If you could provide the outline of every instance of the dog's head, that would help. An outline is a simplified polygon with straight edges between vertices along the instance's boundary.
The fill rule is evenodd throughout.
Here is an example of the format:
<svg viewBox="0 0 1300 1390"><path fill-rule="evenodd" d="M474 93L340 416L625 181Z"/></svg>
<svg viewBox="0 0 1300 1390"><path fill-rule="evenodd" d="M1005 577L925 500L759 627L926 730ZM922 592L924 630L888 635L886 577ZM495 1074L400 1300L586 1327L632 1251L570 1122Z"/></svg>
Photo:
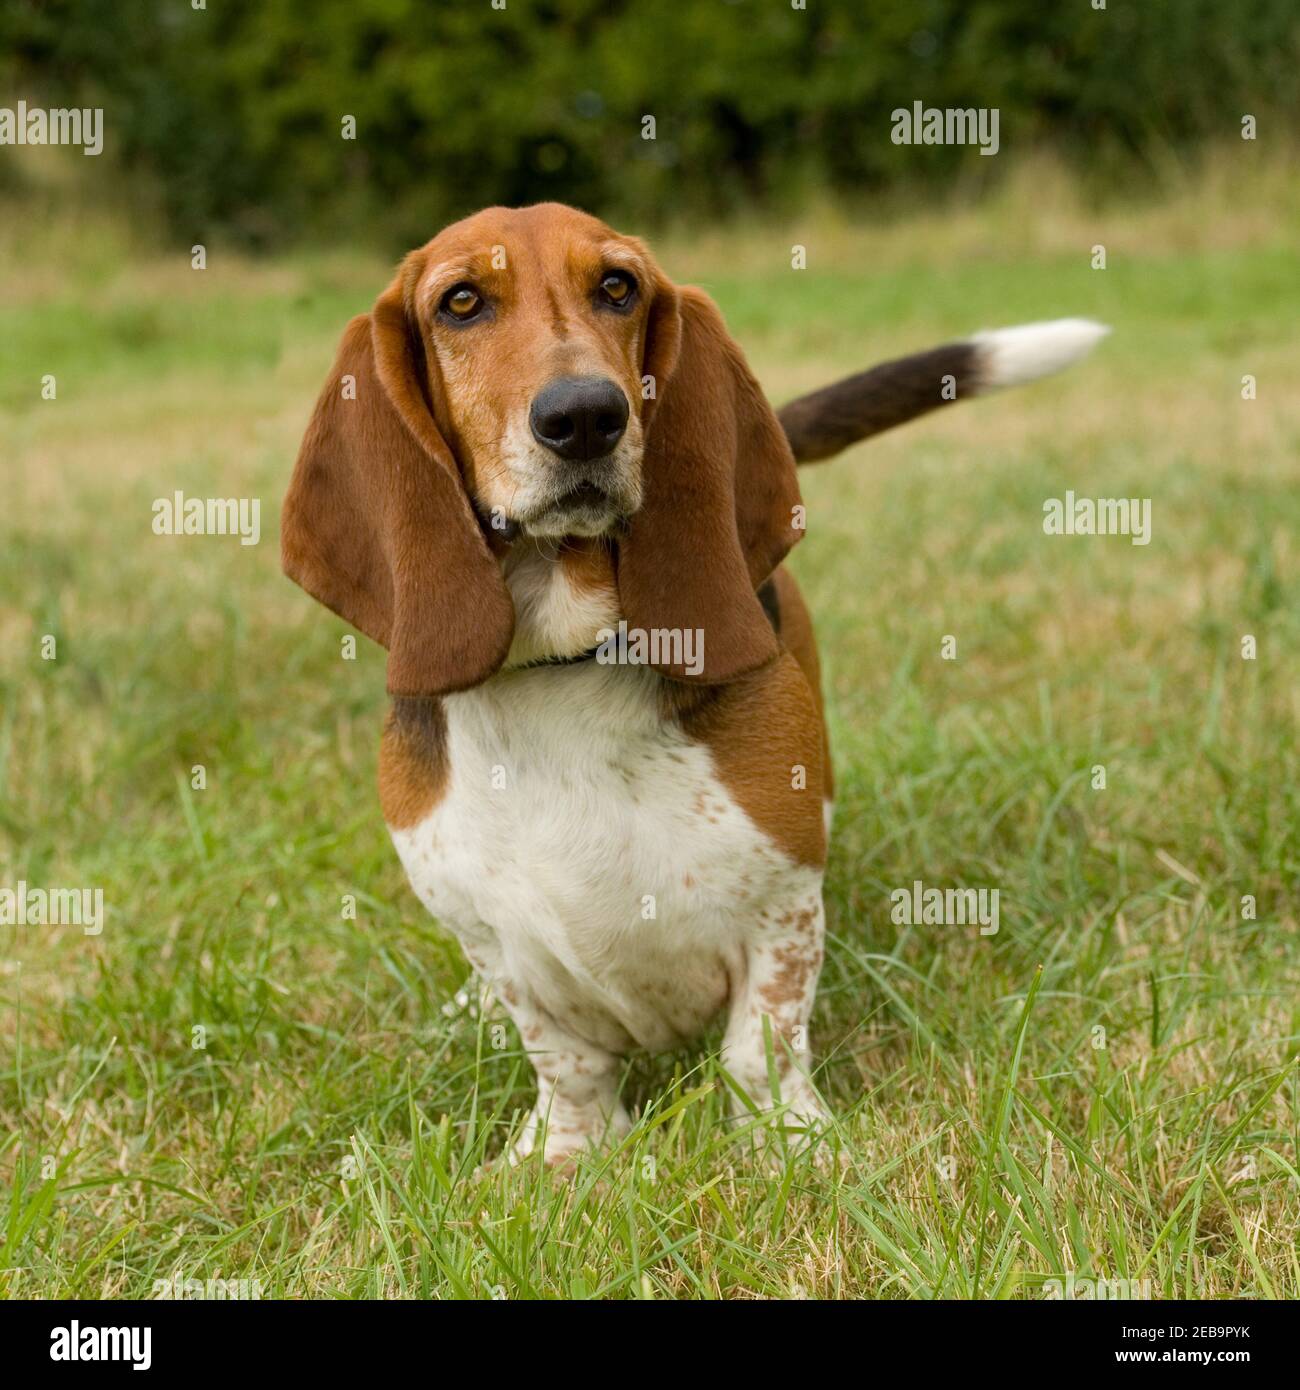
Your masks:
<svg viewBox="0 0 1300 1390"><path fill-rule="evenodd" d="M616 558L618 600L630 628L703 631L703 682L727 681L772 659L777 646L754 592L800 536L794 462L783 432L711 301L699 291L674 287L642 244L571 208L548 204L522 209L489 209L450 227L407 258L370 313L351 321L303 442L282 516L282 550L285 572L340 616L389 649L388 686L395 695L433 695L474 686L500 668L510 644L514 616L501 562L518 537L608 537ZM664 674L685 679L686 670L665 661Z"/></svg>

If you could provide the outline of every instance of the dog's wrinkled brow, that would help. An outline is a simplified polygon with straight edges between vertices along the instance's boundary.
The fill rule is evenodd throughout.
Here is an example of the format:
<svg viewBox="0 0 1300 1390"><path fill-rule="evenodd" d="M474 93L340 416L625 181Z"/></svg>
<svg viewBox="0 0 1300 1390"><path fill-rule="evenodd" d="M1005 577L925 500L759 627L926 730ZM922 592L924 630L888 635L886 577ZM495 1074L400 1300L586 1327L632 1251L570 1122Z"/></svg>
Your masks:
<svg viewBox="0 0 1300 1390"><path fill-rule="evenodd" d="M490 256L486 252L481 256L463 256L433 264L426 268L417 297L419 307L431 314L438 306L438 301L446 290L460 281L482 281L492 273Z"/></svg>
<svg viewBox="0 0 1300 1390"><path fill-rule="evenodd" d="M620 241L609 241L595 247L595 252L604 266L630 271L643 281L648 275L645 257L635 248Z"/></svg>

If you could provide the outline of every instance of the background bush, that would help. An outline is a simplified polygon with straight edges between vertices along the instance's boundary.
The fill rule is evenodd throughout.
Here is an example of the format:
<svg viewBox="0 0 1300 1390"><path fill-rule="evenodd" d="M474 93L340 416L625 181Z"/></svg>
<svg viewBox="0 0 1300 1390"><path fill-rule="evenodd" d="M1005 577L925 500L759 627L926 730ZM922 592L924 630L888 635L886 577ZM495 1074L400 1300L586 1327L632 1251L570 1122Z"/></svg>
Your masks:
<svg viewBox="0 0 1300 1390"><path fill-rule="evenodd" d="M971 149L892 145L889 112L899 105L998 107L1005 152L1051 143L1079 169L1107 181L1143 171L1205 139L1239 137L1241 114L1267 115L1297 109L1300 86L1300 8L1291 0L1115 0L1102 12L1083 0L808 0L804 11L785 0L507 0L503 11L487 0L213 0L196 12L187 0L8 0L0 16L4 103L103 105L111 155L152 183L170 229L183 236L221 224L253 244L374 224L396 245L424 237L436 223L485 204L556 198L646 222L668 211L707 216L740 209L787 206L815 190L864 196L901 180L948 187L955 175L984 182L1003 164ZM357 118L356 142L340 138L344 114ZM657 118L657 139L640 138L645 114Z"/></svg>

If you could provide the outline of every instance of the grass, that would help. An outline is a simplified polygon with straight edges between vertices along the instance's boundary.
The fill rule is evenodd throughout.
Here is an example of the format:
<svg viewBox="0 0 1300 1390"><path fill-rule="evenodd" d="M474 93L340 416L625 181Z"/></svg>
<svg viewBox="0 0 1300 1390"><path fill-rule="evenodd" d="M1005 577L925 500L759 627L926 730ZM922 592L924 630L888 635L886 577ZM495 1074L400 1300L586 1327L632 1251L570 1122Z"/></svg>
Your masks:
<svg viewBox="0 0 1300 1390"><path fill-rule="evenodd" d="M138 256L119 226L6 219L0 346L5 505L0 520L0 883L103 887L106 929L0 927L0 1287L9 1297L149 1296L158 1278L256 1278L267 1297L1036 1297L1063 1275L1144 1280L1150 1297L1300 1296L1296 945L1300 842L1297 318L1300 308L1293 177L1229 166L1158 201L1089 211L1050 170L1011 183L990 205L876 223L825 210L797 226L670 238L659 247L668 272L711 288L774 398L976 327L1082 312L1116 328L1093 362L1058 380L935 416L805 476L811 533L792 561L819 622L840 795L827 891L831 943L815 1020L816 1080L837 1112L839 1164L780 1150L755 1159L752 1132L724 1127L725 1096L711 1048L631 1062L625 1088L640 1121L619 1150L585 1161L575 1179L488 1166L531 1099L528 1068L504 1016L477 1008L461 955L407 889L379 816L373 781L384 686L381 653L338 661L343 627L279 576L275 517L298 439L343 323L386 283L386 265L359 252L251 264L214 245L201 274L182 247ZM262 544L154 537L149 504L175 491L262 498ZM1044 537L1042 503L1068 490L1152 498L1152 544ZM893 925L888 893L914 881L999 888L1001 932ZM809 269L788 269L794 242L809 246Z"/></svg>

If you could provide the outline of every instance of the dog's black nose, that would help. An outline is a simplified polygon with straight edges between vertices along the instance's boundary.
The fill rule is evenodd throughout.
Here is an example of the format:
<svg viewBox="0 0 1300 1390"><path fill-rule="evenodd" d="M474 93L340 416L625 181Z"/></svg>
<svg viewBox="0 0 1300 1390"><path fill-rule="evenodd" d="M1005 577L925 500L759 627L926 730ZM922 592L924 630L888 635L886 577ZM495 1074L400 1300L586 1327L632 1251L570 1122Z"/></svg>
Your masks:
<svg viewBox="0 0 1300 1390"><path fill-rule="evenodd" d="M605 377L558 377L542 389L532 403L529 416L530 428L535 439L563 459L573 461L587 461L608 455L622 438L629 415L628 400L616 383Z"/></svg>

